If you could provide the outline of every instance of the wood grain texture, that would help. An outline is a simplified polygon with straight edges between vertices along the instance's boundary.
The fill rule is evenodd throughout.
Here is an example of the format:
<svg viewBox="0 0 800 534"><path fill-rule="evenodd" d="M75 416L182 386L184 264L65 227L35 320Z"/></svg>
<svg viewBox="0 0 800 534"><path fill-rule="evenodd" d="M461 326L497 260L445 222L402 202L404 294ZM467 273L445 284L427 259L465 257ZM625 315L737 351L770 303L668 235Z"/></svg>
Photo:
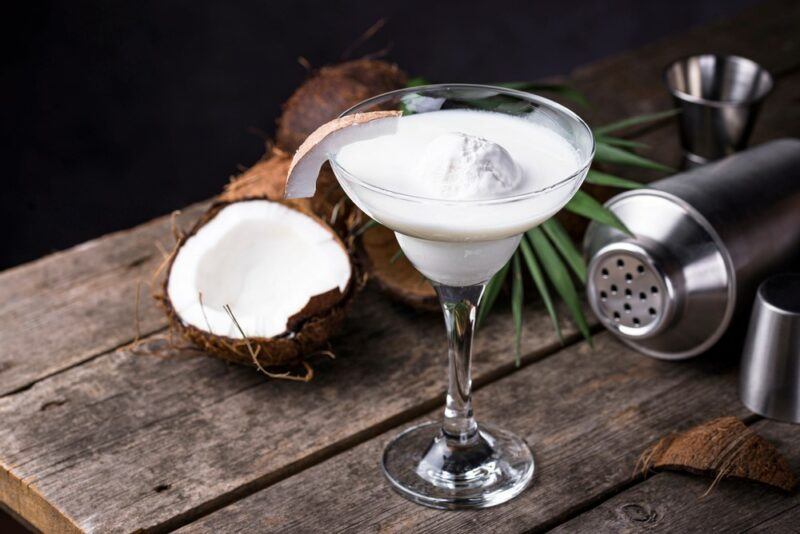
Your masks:
<svg viewBox="0 0 800 534"><path fill-rule="evenodd" d="M141 280L140 311L140 331L146 335L167 325L163 312L157 308L149 295L148 282L151 274L163 259L156 242L169 250L173 244L170 216L165 216L129 230L107 235L25 265L7 270L0 274L0 395L26 387L37 380L78 364L92 357L129 342L136 337L136 292ZM197 204L182 211L175 221L179 226L188 225L204 210L206 204Z"/></svg>
<svg viewBox="0 0 800 534"><path fill-rule="evenodd" d="M308 384L268 380L250 368L232 366L194 351L169 349L166 339L152 339L136 352L120 350L39 382L27 390L0 400L0 499L42 530L77 529L90 532L128 531L167 526L185 516L192 516L242 492L275 480L441 404L445 385L446 344L442 322L436 315L415 313L370 289L358 296L347 329L335 343L337 360L320 360L316 379ZM475 379L478 384L514 370L512 322L507 311L498 310L487 322L476 343ZM522 348L528 362L560 347L545 312L527 308ZM573 326L563 324L569 340L578 339Z"/></svg>
<svg viewBox="0 0 800 534"><path fill-rule="evenodd" d="M196 355L192 350L170 350L163 340L151 339L146 346L155 356L120 350L69 369L134 338L135 282L158 262L152 243L169 237L169 222L163 219L0 274L0 343L0 395L37 383L0 401L0 499L43 530L127 531L178 526L266 486L275 484L191 527L268 530L346 527L397 530L451 530L469 527L510 531L550 526L629 484L627 469L641 447L665 431L725 413L743 413L736 400L731 371L710 361L671 365L638 357L604 336L597 354L587 353L584 346L561 353L485 388L476 399L478 414L528 436L537 450L540 473L535 487L515 503L477 514L453 514L421 509L392 494L378 475L379 450L396 429L377 439L369 439L441 404L445 345L438 316L420 316L369 291L359 298L344 335L335 343L339 360L319 363L318 379L307 385L267 382L252 371ZM594 105L587 113L594 125L670 105L660 81L660 68L679 54L711 49L739 51L790 77L800 58L795 30L800 19L796 3L781 0L754 8L738 18L576 71L575 79ZM514 371L509 345L511 322L507 311L493 315L478 340L475 382L482 385ZM558 347L547 319L540 309L528 311L524 341L528 364ZM796 102L797 91L782 91L780 84L766 106L755 135L777 122L792 125L777 102ZM678 154L677 137L666 128L645 128L630 135L659 135L650 155L662 162ZM165 325L160 313L143 297L141 330L153 332ZM305 471L300 471L366 440L364 444Z"/></svg>
<svg viewBox="0 0 800 534"><path fill-rule="evenodd" d="M662 472L604 502L599 506L561 525L552 532L561 533L588 532L742 532L751 529L763 532L797 532L800 527L800 493L789 494L754 483L730 480L724 481L707 496L703 496L712 480L680 473ZM752 425L754 431L775 445L787 459L795 472L800 472L800 429L795 425L764 420Z"/></svg>
<svg viewBox="0 0 800 534"><path fill-rule="evenodd" d="M532 487L509 504L481 511L444 512L421 507L395 494L379 475L378 461L382 447L397 433L396 429L229 506L186 528L184 532L505 532L523 532L550 527L564 516L630 484L637 457L646 447L668 431L691 426L705 419L724 414L747 415L737 398L735 360L724 350L703 359L678 364L650 359L624 347L607 333L597 335L595 352L585 344L575 345L477 391L474 402L478 419L496 423L524 437L533 448L538 470Z"/></svg>

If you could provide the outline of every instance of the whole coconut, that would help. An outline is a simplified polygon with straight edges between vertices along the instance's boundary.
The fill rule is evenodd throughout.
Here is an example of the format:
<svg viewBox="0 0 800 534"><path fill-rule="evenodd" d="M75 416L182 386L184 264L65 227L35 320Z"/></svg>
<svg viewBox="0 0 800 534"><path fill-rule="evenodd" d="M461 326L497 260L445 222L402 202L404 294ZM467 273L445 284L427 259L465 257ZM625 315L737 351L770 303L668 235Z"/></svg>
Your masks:
<svg viewBox="0 0 800 534"><path fill-rule="evenodd" d="M370 97L406 86L407 76L398 66L381 60L359 59L322 68L299 87L284 105L283 113L277 122L276 145L283 150L292 154L308 136L321 125L335 118L352 106Z"/></svg>

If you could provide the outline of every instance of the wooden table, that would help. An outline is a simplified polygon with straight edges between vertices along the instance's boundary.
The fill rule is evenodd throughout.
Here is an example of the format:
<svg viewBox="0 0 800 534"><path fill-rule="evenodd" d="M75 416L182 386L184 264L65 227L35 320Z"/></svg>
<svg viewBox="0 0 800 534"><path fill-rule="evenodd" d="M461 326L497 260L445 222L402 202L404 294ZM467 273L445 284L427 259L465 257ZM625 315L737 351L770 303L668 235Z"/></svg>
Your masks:
<svg viewBox="0 0 800 534"><path fill-rule="evenodd" d="M369 531L418 532L614 531L656 529L677 531L796 530L800 524L800 499L747 483L725 482L707 498L700 498L710 481L674 473L660 473L645 479L631 474L640 451L664 434L722 415L737 415L776 445L796 468L800 467L800 428L759 419L739 404L735 380L740 347L723 345L704 357L681 363L658 362L627 349L606 332L596 335L594 351L565 323L566 346L560 346L540 305L525 309L522 367L514 367L511 345L512 322L507 311L495 312L477 340L475 370L477 414L525 437L535 450L538 472L534 485L511 503L479 512L442 512L416 506L390 491L378 469L379 453L388 439L406 426L439 413L443 404L445 339L439 315L415 313L368 288L357 299L343 334L334 342L338 359L317 364L317 378L309 385L267 380L252 369L232 366L189 349L170 348L164 316L139 286L162 260L156 244L168 249L172 241L168 216L129 230L109 235L0 274L0 500L17 515L44 531L197 531L310 532ZM733 19L576 70L569 80L588 95L593 107L585 113L594 125L640 113L669 107L659 72L670 60L695 51L720 51L744 54L767 66L777 78L777 87L765 105L753 142L800 134L800 3L786 0L755 7ZM674 121L665 121L627 134L651 145L653 158L675 165L680 158ZM202 212L203 204L184 209L177 222L185 226ZM142 293L139 324L134 321L137 289ZM135 350L129 346L139 328L145 342ZM655 176L635 171L639 179Z"/></svg>

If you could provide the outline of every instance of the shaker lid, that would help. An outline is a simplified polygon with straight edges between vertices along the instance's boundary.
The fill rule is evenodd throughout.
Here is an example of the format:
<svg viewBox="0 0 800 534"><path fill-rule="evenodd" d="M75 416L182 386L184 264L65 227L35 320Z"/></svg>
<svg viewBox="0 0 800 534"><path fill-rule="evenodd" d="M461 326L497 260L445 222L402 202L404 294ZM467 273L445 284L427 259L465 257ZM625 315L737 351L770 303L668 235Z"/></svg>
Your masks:
<svg viewBox="0 0 800 534"><path fill-rule="evenodd" d="M666 359L683 359L701 353L716 342L730 323L736 298L735 274L727 251L717 235L705 219L690 206L671 193L652 189L637 189L615 197L605 204L632 232L632 236L606 225L590 224L584 240L585 251L590 259L587 280L587 296L593 311L601 323L624 342L650 356Z"/></svg>

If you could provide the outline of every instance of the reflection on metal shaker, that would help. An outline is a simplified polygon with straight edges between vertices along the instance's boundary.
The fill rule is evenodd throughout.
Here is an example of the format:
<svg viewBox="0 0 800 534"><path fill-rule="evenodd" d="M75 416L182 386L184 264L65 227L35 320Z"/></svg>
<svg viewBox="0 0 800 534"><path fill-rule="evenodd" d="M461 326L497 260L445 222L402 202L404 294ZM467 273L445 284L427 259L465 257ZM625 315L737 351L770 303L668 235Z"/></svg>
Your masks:
<svg viewBox="0 0 800 534"><path fill-rule="evenodd" d="M719 161L652 183L648 188L626 192L605 203L631 230L633 237L605 225L591 224L584 239L584 250L590 259L587 289L590 305L603 324L625 342L645 354L664 359L682 359L697 355L714 344L727 329L737 307L746 308L752 304L756 287L767 276L790 266L800 251L800 139L784 139L770 142Z"/></svg>

